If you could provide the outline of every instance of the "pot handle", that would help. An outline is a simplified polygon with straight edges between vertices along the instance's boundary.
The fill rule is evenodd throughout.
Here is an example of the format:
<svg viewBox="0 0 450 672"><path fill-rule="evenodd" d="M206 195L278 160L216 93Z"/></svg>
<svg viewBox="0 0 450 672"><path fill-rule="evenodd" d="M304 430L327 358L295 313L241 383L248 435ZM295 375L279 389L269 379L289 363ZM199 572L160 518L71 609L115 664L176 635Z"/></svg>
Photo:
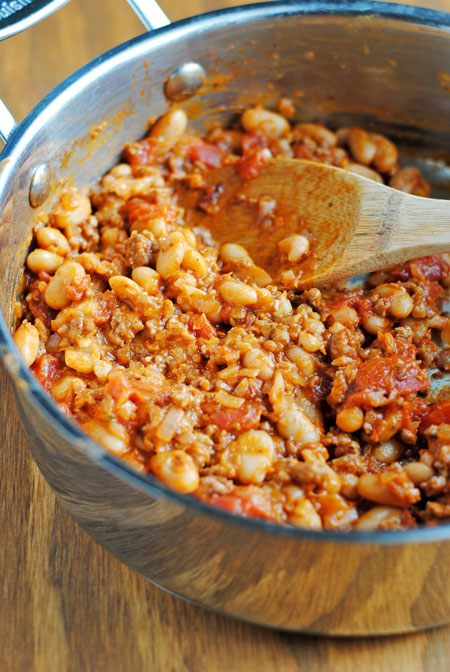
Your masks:
<svg viewBox="0 0 450 672"><path fill-rule="evenodd" d="M61 7L69 1L67 0L27 0L27 2L0 2L0 41L17 33L22 31L46 17ZM0 98L0 140L6 143L18 125L14 118Z"/></svg>
<svg viewBox="0 0 450 672"><path fill-rule="evenodd" d="M156 0L127 0L127 1L143 24L147 30L157 29L170 24L170 20L159 6Z"/></svg>
<svg viewBox="0 0 450 672"><path fill-rule="evenodd" d="M68 0L33 0L21 8L19 3L0 2L0 41L25 29L47 16L68 2ZM147 30L156 29L167 25L171 22L155 0L127 0L130 5ZM0 98L0 140L6 143L18 125L6 106ZM19 9L15 9L16 5Z"/></svg>

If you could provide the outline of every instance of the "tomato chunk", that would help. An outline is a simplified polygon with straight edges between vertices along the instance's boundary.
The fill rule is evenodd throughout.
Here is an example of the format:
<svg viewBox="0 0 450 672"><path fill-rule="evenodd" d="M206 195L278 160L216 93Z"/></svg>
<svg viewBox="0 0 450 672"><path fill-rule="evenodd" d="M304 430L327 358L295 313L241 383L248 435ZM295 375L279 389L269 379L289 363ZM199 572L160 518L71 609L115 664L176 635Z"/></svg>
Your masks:
<svg viewBox="0 0 450 672"><path fill-rule="evenodd" d="M205 499L206 502L216 507L234 514L246 517L257 517L272 520L276 518L269 498L256 488L249 486L247 487L237 487L232 493L225 495L214 495Z"/></svg>
<svg viewBox="0 0 450 672"><path fill-rule="evenodd" d="M132 168L137 168L141 166L146 166L154 164L158 158L158 144L151 138L147 137L141 141L128 145L124 151L124 158L128 161Z"/></svg>
<svg viewBox="0 0 450 672"><path fill-rule="evenodd" d="M351 386L344 406L365 405L371 406L371 392L380 392L391 401L399 397L425 390L429 387L429 381L428 372L420 366L420 362L415 359L416 349L414 345L397 339L398 350L397 354L389 356L380 356L360 363L356 377Z"/></svg>
<svg viewBox="0 0 450 672"><path fill-rule="evenodd" d="M442 423L450 424L450 400L446 400L441 402L431 405L428 410L420 425L420 431L423 432L432 425L438 425Z"/></svg>
<svg viewBox="0 0 450 672"><path fill-rule="evenodd" d="M61 367L60 361L54 356L45 353L38 358L31 367L31 369L43 387L49 392L58 378Z"/></svg>
<svg viewBox="0 0 450 672"><path fill-rule="evenodd" d="M236 165L236 169L241 178L247 180L255 178L260 174L263 166L267 159L264 150L260 149L255 151L255 152L243 157Z"/></svg>
<svg viewBox="0 0 450 672"><path fill-rule="evenodd" d="M254 404L245 403L239 408L229 408L219 404L215 405L210 409L203 409L210 412L210 417L209 422L216 425L221 429L228 431L243 431L256 428L259 424L262 411L261 407Z"/></svg>
<svg viewBox="0 0 450 672"><path fill-rule="evenodd" d="M217 146L207 143L202 144L196 144L191 147L189 155L192 161L200 161L205 164L209 168L214 168L221 165L221 153Z"/></svg>

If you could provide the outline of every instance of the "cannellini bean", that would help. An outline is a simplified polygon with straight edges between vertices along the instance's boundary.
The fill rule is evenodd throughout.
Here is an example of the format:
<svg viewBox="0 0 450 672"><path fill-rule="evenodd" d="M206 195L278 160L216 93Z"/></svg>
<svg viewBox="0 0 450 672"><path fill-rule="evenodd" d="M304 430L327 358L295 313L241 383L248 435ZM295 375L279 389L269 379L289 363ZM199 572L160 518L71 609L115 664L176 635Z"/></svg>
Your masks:
<svg viewBox="0 0 450 672"><path fill-rule="evenodd" d="M58 229L51 227L42 227L44 228L37 229L35 233L37 242L40 248L44 249L61 256L65 256L69 250L69 242L62 232Z"/></svg>
<svg viewBox="0 0 450 672"><path fill-rule="evenodd" d="M406 500L402 500L393 493L386 483L383 482L378 474L363 474L359 479L357 486L358 493L363 497L371 501L390 506L406 508L410 505Z"/></svg>
<svg viewBox="0 0 450 672"><path fill-rule="evenodd" d="M181 493L189 493L193 492L198 488L199 482L199 473L194 461L190 455L181 450L174 450L153 455L150 461L150 467L153 473L166 485Z"/></svg>
<svg viewBox="0 0 450 672"><path fill-rule="evenodd" d="M389 186L404 192L413 194L418 196L427 197L431 191L431 187L423 177L419 169L413 166L408 166L398 171L389 181Z"/></svg>
<svg viewBox="0 0 450 672"><path fill-rule="evenodd" d="M89 198L80 193L76 188L72 188L65 191L61 196L59 207L54 210L54 216L56 227L64 229L69 229L74 226L77 226L87 219L91 213L91 204Z"/></svg>
<svg viewBox="0 0 450 672"><path fill-rule="evenodd" d="M158 272L150 267L143 266L141 267L136 267L132 272L132 279L150 295L156 295L159 291L161 282L161 278Z"/></svg>
<svg viewBox="0 0 450 672"><path fill-rule="evenodd" d="M80 349L79 350L73 349L65 349L65 364L79 373L87 374L93 371L95 362L99 359L98 350L92 349L88 350Z"/></svg>
<svg viewBox="0 0 450 672"><path fill-rule="evenodd" d="M196 250L189 247L185 250L182 262L182 267L188 270L192 270L195 276L199 278L203 276L207 273L208 269L208 262L202 254Z"/></svg>
<svg viewBox="0 0 450 672"><path fill-rule="evenodd" d="M309 240L304 236L299 234L295 234L286 238L285 238L278 243L278 248L281 254L286 256L289 262L296 263L309 254L310 247Z"/></svg>
<svg viewBox="0 0 450 672"><path fill-rule="evenodd" d="M58 402L69 402L72 400L73 394L81 392L86 386L86 382L78 377L70 374L66 374L52 386L51 394Z"/></svg>
<svg viewBox="0 0 450 672"><path fill-rule="evenodd" d="M104 227L101 232L101 241L103 247L113 247L120 242L124 242L127 238L127 233L123 230L119 229L116 227Z"/></svg>
<svg viewBox="0 0 450 672"><path fill-rule="evenodd" d="M355 309L350 306L344 304L342 305L331 309L330 313L334 320L350 328L358 326L359 322L359 316Z"/></svg>
<svg viewBox="0 0 450 672"><path fill-rule="evenodd" d="M158 253L156 269L163 279L167 279L179 269L183 260L185 252L185 245L180 241L178 241Z"/></svg>
<svg viewBox="0 0 450 672"><path fill-rule="evenodd" d="M369 134L376 147L376 152L373 160L373 164L377 171L388 173L398 164L398 151L396 146L385 137L377 134Z"/></svg>
<svg viewBox="0 0 450 672"><path fill-rule="evenodd" d="M95 440L102 445L113 454L120 455L124 454L129 448L130 439L124 427L119 423L110 422L107 427L95 420L89 420L82 424L83 429Z"/></svg>
<svg viewBox="0 0 450 672"><path fill-rule="evenodd" d="M388 300L389 304L388 308L391 315L396 318L401 319L407 318L413 310L414 303L412 298L402 286L393 283L389 284L380 284L374 291L375 296L377 295Z"/></svg>
<svg viewBox="0 0 450 672"><path fill-rule="evenodd" d="M391 304L389 311L392 316L399 319L403 319L409 316L413 309L414 305L412 297L404 290L398 290L395 294L392 299Z"/></svg>
<svg viewBox="0 0 450 672"><path fill-rule="evenodd" d="M238 264L253 265L253 261L247 251L244 247L238 244L232 243L226 243L221 246L219 253L221 258L224 262Z"/></svg>
<svg viewBox="0 0 450 672"><path fill-rule="evenodd" d="M110 288L121 298L133 302L143 295L143 289L139 284L133 280L125 276L114 276L109 279Z"/></svg>
<svg viewBox="0 0 450 672"><path fill-rule="evenodd" d="M243 283L233 280L225 280L218 286L218 292L222 299L228 303L243 306L254 305L257 301L258 295L255 289Z"/></svg>
<svg viewBox="0 0 450 672"><path fill-rule="evenodd" d="M369 165L375 157L376 151L376 146L368 133L362 129L358 128L351 128L348 132L348 145L353 156L360 164Z"/></svg>
<svg viewBox="0 0 450 672"><path fill-rule="evenodd" d="M115 166L111 169L110 173L113 177L118 178L124 177L133 175L132 174L132 170L130 165L125 163L120 163Z"/></svg>
<svg viewBox="0 0 450 672"><path fill-rule="evenodd" d="M372 531L380 528L384 529L389 528L397 528L401 526L402 515L404 511L403 509L391 506L376 506L361 515L354 526L354 528L360 531Z"/></svg>
<svg viewBox="0 0 450 672"><path fill-rule="evenodd" d="M340 494L347 499L352 500L358 499L357 483L359 479L356 474L348 473L340 473L341 485Z"/></svg>
<svg viewBox="0 0 450 672"><path fill-rule="evenodd" d="M354 407L344 408L339 410L336 417L336 425L345 432L355 432L362 428L364 421L364 412L360 407L356 406Z"/></svg>
<svg viewBox="0 0 450 672"><path fill-rule="evenodd" d="M163 237L167 235L167 224L163 218L158 217L151 219L144 223L141 222L136 224L140 224L140 229L148 230L157 238ZM130 229L131 233L134 230L135 224Z"/></svg>
<svg viewBox="0 0 450 672"><path fill-rule="evenodd" d="M304 500L296 504L295 508L289 516L289 523L296 527L303 528L307 528L315 530L322 530L322 522L320 517L310 500L304 498Z"/></svg>
<svg viewBox="0 0 450 672"><path fill-rule="evenodd" d="M72 284L79 284L85 278L86 274L84 269L82 265L77 262L73 261L67 261L57 270L56 275L58 277L63 278Z"/></svg>
<svg viewBox="0 0 450 672"><path fill-rule="evenodd" d="M300 332L298 339L298 343L309 353L318 352L316 351L320 350L323 344L320 336L306 332Z"/></svg>
<svg viewBox="0 0 450 672"><path fill-rule="evenodd" d="M35 249L27 256L27 265L30 270L36 273L44 272L52 274L60 267L64 260L62 256L50 251L42 249Z"/></svg>
<svg viewBox="0 0 450 672"><path fill-rule="evenodd" d="M314 360L310 353L302 348L295 345L291 345L287 348L286 353L287 357L298 366L299 369L304 375L309 376L314 373Z"/></svg>
<svg viewBox="0 0 450 672"><path fill-rule="evenodd" d="M288 404L284 411L281 412L277 422L277 426L280 433L284 438L292 439L302 445L310 443L314 443L320 440L320 430L308 417L304 411L299 406L292 404Z"/></svg>
<svg viewBox="0 0 450 672"><path fill-rule="evenodd" d="M416 485L417 485L427 480L433 476L434 472L432 468L426 464L422 462L410 462L404 466L404 469L407 474L408 478Z"/></svg>
<svg viewBox="0 0 450 672"><path fill-rule="evenodd" d="M260 131L265 134L268 138L273 139L280 138L288 134L290 130L289 122L285 118L278 114L261 107L254 107L246 110L241 117L241 122L244 128L248 132L253 132Z"/></svg>
<svg viewBox="0 0 450 672"><path fill-rule="evenodd" d="M182 289L182 293L177 298L177 302L182 305L185 303L191 308L195 309L196 311L205 313L210 319L220 310L220 304L213 296L202 290L196 288L191 285L185 284Z"/></svg>
<svg viewBox="0 0 450 672"><path fill-rule="evenodd" d="M405 445L401 441L394 438L391 438L390 440L382 442L373 448L371 452L372 456L376 458L379 461L383 463L389 464L399 459L405 450Z"/></svg>
<svg viewBox="0 0 450 672"><path fill-rule="evenodd" d="M196 248L197 244L196 236L192 230L188 228L184 228L181 232L184 237L187 244L189 246L192 248Z"/></svg>
<svg viewBox="0 0 450 672"><path fill-rule="evenodd" d="M44 297L46 302L51 308L58 309L62 309L70 304L70 300L67 293L65 284L62 278L55 276L48 285L45 291Z"/></svg>
<svg viewBox="0 0 450 672"><path fill-rule="evenodd" d="M293 137L295 142L306 138L310 138L320 146L325 147L334 147L337 143L337 135L321 124L307 123L299 123L294 126L293 131Z"/></svg>
<svg viewBox="0 0 450 672"><path fill-rule="evenodd" d="M390 326L390 322L388 318L372 314L373 315L364 316L361 322L362 326L368 333L376 335L381 331L386 331Z"/></svg>
<svg viewBox="0 0 450 672"><path fill-rule="evenodd" d="M150 131L150 138L157 142L159 154L162 156L168 152L182 138L187 126L187 115L182 109L175 109L162 116L155 124Z"/></svg>
<svg viewBox="0 0 450 672"><path fill-rule="evenodd" d="M244 367L252 369L258 369L258 377L264 380L270 380L273 374L274 366L271 355L259 349L255 348L244 353L242 360Z"/></svg>
<svg viewBox="0 0 450 672"><path fill-rule="evenodd" d="M236 475L239 481L244 484L258 484L263 481L274 460L275 448L272 437L266 432L262 430L250 430L243 433L234 441L228 445L226 451L232 464L234 462L236 469Z"/></svg>
<svg viewBox="0 0 450 672"><path fill-rule="evenodd" d="M51 307L55 309L62 309L69 305L71 301L67 292L68 285L79 285L84 279L86 275L85 271L82 265L73 261L67 261L58 268L55 275L50 281L46 289L44 296L46 303Z"/></svg>
<svg viewBox="0 0 450 672"><path fill-rule="evenodd" d="M36 359L39 348L39 333L35 326L26 320L25 319L13 335L14 341L21 355L28 366L32 365Z"/></svg>

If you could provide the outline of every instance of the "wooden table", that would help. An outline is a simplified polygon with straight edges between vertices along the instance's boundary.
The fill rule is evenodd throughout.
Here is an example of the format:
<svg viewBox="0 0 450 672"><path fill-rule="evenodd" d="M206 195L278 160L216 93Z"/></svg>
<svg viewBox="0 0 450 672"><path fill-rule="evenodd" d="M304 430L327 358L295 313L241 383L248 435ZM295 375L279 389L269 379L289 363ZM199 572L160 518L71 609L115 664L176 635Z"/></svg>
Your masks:
<svg viewBox="0 0 450 672"><path fill-rule="evenodd" d="M295 635L266 630L211 614L166 594L131 571L93 542L61 507L31 460L18 419L6 375L0 370L0 427L2 432L0 459L0 578L0 670L4 672L126 672L187 671L191 672L340 671L371 672L442 672L450 669L450 627L409 636L387 638L342 640ZM124 0L73 0L69 5L27 32L0 44L0 94L19 121L60 80L100 53L144 31ZM161 5L173 20L192 14L217 7L221 0L161 0ZM421 4L450 11L450 0L421 0ZM221 6L239 3L228 0Z"/></svg>

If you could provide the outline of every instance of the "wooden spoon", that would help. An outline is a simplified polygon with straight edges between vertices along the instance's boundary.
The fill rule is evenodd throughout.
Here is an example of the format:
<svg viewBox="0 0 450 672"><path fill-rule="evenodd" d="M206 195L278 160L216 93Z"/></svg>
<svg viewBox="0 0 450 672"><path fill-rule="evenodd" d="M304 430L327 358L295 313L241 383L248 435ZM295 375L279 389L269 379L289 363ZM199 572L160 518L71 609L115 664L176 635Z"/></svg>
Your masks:
<svg viewBox="0 0 450 672"><path fill-rule="evenodd" d="M188 225L205 227L210 230L214 239L220 243L235 242L245 247L257 265L263 267L279 285L284 285L280 272L290 267L281 267L277 246L280 240L295 233L310 232L312 255L292 267L297 279L295 287L321 286L337 280L380 269L418 257L450 250L450 202L413 196L393 189L345 170L319 163L294 159L276 158L265 163L257 177L247 180L241 179L234 165L224 166L204 173L206 189L187 190L180 195L179 202L185 207ZM277 203L272 213L265 217L263 212L270 204L270 198Z"/></svg>

